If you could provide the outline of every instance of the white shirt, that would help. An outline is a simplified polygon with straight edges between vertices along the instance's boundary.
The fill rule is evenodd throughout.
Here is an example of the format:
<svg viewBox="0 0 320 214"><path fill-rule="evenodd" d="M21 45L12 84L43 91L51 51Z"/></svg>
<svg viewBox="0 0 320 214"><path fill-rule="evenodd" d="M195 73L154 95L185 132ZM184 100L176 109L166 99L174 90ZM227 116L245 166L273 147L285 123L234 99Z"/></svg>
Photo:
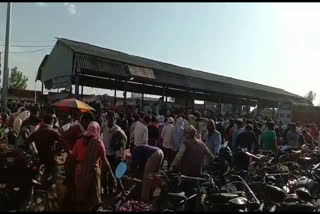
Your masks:
<svg viewBox="0 0 320 214"><path fill-rule="evenodd" d="M143 144L147 145L148 143L148 130L147 126L142 123L139 120L135 125L133 133L134 143L135 146Z"/></svg>
<svg viewBox="0 0 320 214"><path fill-rule="evenodd" d="M133 135L136 124L140 121L136 121L132 123L130 127L130 134L129 139L130 137L130 143L134 140L134 136Z"/></svg>
<svg viewBox="0 0 320 214"><path fill-rule="evenodd" d="M109 155L114 155L115 153L111 146L111 141L113 134L117 131L123 132L121 133L125 136L126 136L122 129L117 125L115 125L110 129L107 124L106 122L105 124L103 124L101 129L102 131L102 139L106 150L106 154Z"/></svg>
<svg viewBox="0 0 320 214"><path fill-rule="evenodd" d="M166 125L165 125L163 129L161 135L162 140L163 138L163 147L168 149L172 148L172 146L170 140L171 142L171 137L172 131L174 127L174 125L172 124L168 124Z"/></svg>

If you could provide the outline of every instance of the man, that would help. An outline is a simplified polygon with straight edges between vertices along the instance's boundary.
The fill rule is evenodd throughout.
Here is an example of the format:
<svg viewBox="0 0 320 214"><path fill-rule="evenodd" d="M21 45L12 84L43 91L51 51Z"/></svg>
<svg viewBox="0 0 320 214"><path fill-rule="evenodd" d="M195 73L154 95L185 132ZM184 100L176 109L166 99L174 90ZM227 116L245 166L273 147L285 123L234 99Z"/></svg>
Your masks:
<svg viewBox="0 0 320 214"><path fill-rule="evenodd" d="M148 144L152 146L157 146L158 142L159 134L159 128L157 122L157 120L155 116L153 116L151 120L151 122L148 126L148 131L149 137L148 135L149 142Z"/></svg>
<svg viewBox="0 0 320 214"><path fill-rule="evenodd" d="M206 157L210 162L214 161L214 157L208 148L201 140L196 138L196 134L197 130L191 125L184 129L184 139L177 154L172 163L169 171L175 171L181 163L181 173L184 175L198 177L202 174L202 164L205 158Z"/></svg>
<svg viewBox="0 0 320 214"><path fill-rule="evenodd" d="M73 146L78 139L83 136L86 131L87 128L90 123L95 120L95 119L92 113L90 112L85 112L80 119L80 122L77 122L66 131L62 134L62 142L65 148L64 148L66 152L72 151Z"/></svg>
<svg viewBox="0 0 320 214"><path fill-rule="evenodd" d="M151 120L149 116L145 116L141 122L139 120L137 123L133 131L134 145L135 146L141 145L145 145L148 144L148 136L149 134L147 126L150 124Z"/></svg>
<svg viewBox="0 0 320 214"><path fill-rule="evenodd" d="M205 143L207 147L208 147L210 151L214 156L218 156L219 152L219 149L221 145L222 140L220 132L216 130L215 123L213 120L209 120L207 124L207 128L208 132L205 138Z"/></svg>
<svg viewBox="0 0 320 214"><path fill-rule="evenodd" d="M108 161L109 161L111 168L114 173L115 168L116 169L118 162L115 157L116 151L114 151L114 146L112 145L113 135L118 132L122 135L122 136L127 142L127 137L122 129L117 125L116 126L115 117L115 113L112 111L108 111L106 117L106 119L107 123L103 124L101 128L101 132L103 136L103 141L106 151L106 156ZM111 192L113 185L112 179L110 174L108 174L108 179L107 183L106 190L110 190L108 191ZM101 183L106 184L106 182L103 178Z"/></svg>
<svg viewBox="0 0 320 214"><path fill-rule="evenodd" d="M293 124L290 124L290 129L287 134L287 142L288 148L293 149L297 149L297 151L300 147L300 146L304 144L304 139L302 135L297 131L297 128L295 123L291 123Z"/></svg>
<svg viewBox="0 0 320 214"><path fill-rule="evenodd" d="M44 124L36 131L31 134L26 140L27 144L34 142L38 153L40 163L45 165L46 173L46 175L53 173L55 166L55 153L56 143L58 144L62 143L60 139L61 135L56 131L53 128L54 119L52 115L48 114L47 114L44 119Z"/></svg>
<svg viewBox="0 0 320 214"><path fill-rule="evenodd" d="M129 154L127 157L129 169L129 171L134 171L137 173L138 177L142 177L143 179L141 195L141 200L147 202L148 202L153 198L151 193L154 182L151 176L153 174L157 174L159 171L164 157L163 153L160 148L152 146L146 145L140 145L135 147L134 147L132 151L132 155Z"/></svg>
<svg viewBox="0 0 320 214"><path fill-rule="evenodd" d="M126 134L129 128L128 124L128 120L124 117L124 113L122 112L119 113L119 117L116 121L116 123Z"/></svg>
<svg viewBox="0 0 320 214"><path fill-rule="evenodd" d="M220 134L221 138L221 143L224 144L224 137L225 129L222 123L223 123L223 122L222 118L219 118L217 123L216 126L216 132L217 130Z"/></svg>
<svg viewBox="0 0 320 214"><path fill-rule="evenodd" d="M277 140L275 130L274 123L272 122L268 122L267 124L268 130L263 133L261 137L262 146L264 150L276 152L277 150Z"/></svg>
<svg viewBox="0 0 320 214"><path fill-rule="evenodd" d="M79 120L80 116L81 115L79 110L73 110L71 114L71 118L68 119L68 123L66 123L66 124L62 126L62 131L64 132L66 131L71 127L76 124L77 124L78 120Z"/></svg>
<svg viewBox="0 0 320 214"><path fill-rule="evenodd" d="M170 155L170 151L172 147L171 143L171 139L172 131L174 127L174 119L171 117L169 117L167 123L164 127L161 134L162 142L163 142L162 145L164 153L164 159L168 161L168 167L170 167L171 161L172 161Z"/></svg>
<svg viewBox="0 0 320 214"><path fill-rule="evenodd" d="M21 149L26 150L27 148L26 140L31 134L37 130L40 125L41 121L41 119L37 117L33 117L29 118L27 123L24 124L21 128L20 132L18 136L16 145Z"/></svg>
<svg viewBox="0 0 320 214"><path fill-rule="evenodd" d="M119 131L125 138L126 140L127 138L127 137L124 132L121 128L120 126L116 125L115 118L115 114L113 111L109 111L107 112L106 121L108 123L103 124L101 128L101 132L103 137L103 141L104 145L105 145L107 158L109 162L112 169L114 170L116 166L115 159L115 151L113 150L112 143L112 138L114 133Z"/></svg>
<svg viewBox="0 0 320 214"><path fill-rule="evenodd" d="M140 118L139 114L134 114L133 119L134 117L134 122L131 124L130 129L130 137L129 141L130 139L130 144L134 145L134 130L136 126L140 120Z"/></svg>
<svg viewBox="0 0 320 214"><path fill-rule="evenodd" d="M237 138L239 134L240 129L244 126L243 125L242 121L238 119L238 121L237 119L234 127L233 130L232 140L232 144L231 148L233 152L233 154L236 150L236 146Z"/></svg>
<svg viewBox="0 0 320 214"><path fill-rule="evenodd" d="M25 125L30 125L30 123L31 123L35 120L39 118L40 114L40 108L39 110L38 106L31 106L30 109L30 114L29 118L23 121L21 126L21 130ZM34 132L37 128L38 127L32 127L32 130L30 131Z"/></svg>
<svg viewBox="0 0 320 214"><path fill-rule="evenodd" d="M237 151L239 147L240 149L244 148L247 149L248 152L253 153L257 148L258 150L257 144L257 140L255 135L253 131L253 128L251 124L247 124L244 128L245 128L245 130L237 136L237 138L235 146L236 151Z"/></svg>

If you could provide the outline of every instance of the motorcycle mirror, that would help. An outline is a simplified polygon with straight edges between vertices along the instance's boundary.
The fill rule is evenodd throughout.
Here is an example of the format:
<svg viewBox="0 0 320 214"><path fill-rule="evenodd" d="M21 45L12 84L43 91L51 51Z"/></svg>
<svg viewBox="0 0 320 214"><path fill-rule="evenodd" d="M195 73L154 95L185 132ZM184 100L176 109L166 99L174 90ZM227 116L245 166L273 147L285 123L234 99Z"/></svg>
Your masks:
<svg viewBox="0 0 320 214"><path fill-rule="evenodd" d="M127 164L124 162L120 162L117 167L115 171L115 176L118 180L119 179L124 175L127 170Z"/></svg>

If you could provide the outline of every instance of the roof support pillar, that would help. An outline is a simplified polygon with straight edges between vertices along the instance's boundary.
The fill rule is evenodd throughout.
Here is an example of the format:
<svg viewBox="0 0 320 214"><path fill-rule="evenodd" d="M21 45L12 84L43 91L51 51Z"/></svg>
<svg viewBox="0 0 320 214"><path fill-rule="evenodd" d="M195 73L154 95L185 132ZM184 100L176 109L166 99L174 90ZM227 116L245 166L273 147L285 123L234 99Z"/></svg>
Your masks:
<svg viewBox="0 0 320 214"><path fill-rule="evenodd" d="M275 120L275 108L273 106L272 111L272 120Z"/></svg>
<svg viewBox="0 0 320 214"><path fill-rule="evenodd" d="M221 104L221 98L219 98L218 101L218 112L220 115L222 111Z"/></svg>
<svg viewBox="0 0 320 214"><path fill-rule="evenodd" d="M142 84L142 90L143 92L142 93L141 106L142 111L144 111L144 84Z"/></svg>
<svg viewBox="0 0 320 214"><path fill-rule="evenodd" d="M192 113L196 112L195 111L195 105L194 94L194 90L192 93Z"/></svg>
<svg viewBox="0 0 320 214"><path fill-rule="evenodd" d="M83 88L84 88L83 84L81 84L81 102L83 99Z"/></svg>
<svg viewBox="0 0 320 214"><path fill-rule="evenodd" d="M125 80L125 89L124 94L124 98L123 105L124 103L123 107L124 106L125 113L127 109L127 80Z"/></svg>
<svg viewBox="0 0 320 214"><path fill-rule="evenodd" d="M77 71L75 74L75 98L79 100L80 96L79 98L79 74Z"/></svg>
<svg viewBox="0 0 320 214"><path fill-rule="evenodd" d="M168 104L167 106L168 99L167 92L168 88L166 86L165 91L165 116L167 116L167 108Z"/></svg>
<svg viewBox="0 0 320 214"><path fill-rule="evenodd" d="M189 95L188 97L189 94L188 93L190 92L186 91L185 102L185 106L186 114L188 114L188 109Z"/></svg>

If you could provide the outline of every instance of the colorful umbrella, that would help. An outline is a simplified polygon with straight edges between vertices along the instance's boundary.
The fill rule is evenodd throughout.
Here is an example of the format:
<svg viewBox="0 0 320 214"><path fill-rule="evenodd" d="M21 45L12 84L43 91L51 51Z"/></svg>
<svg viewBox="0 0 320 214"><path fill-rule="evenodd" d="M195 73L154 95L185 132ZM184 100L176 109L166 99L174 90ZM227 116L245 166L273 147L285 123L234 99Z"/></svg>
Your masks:
<svg viewBox="0 0 320 214"><path fill-rule="evenodd" d="M69 99L65 99L57 102L52 105L59 109L63 111L67 111L68 112L73 109L79 109L82 113L91 111L95 111L96 110L87 104L83 102L73 98Z"/></svg>

